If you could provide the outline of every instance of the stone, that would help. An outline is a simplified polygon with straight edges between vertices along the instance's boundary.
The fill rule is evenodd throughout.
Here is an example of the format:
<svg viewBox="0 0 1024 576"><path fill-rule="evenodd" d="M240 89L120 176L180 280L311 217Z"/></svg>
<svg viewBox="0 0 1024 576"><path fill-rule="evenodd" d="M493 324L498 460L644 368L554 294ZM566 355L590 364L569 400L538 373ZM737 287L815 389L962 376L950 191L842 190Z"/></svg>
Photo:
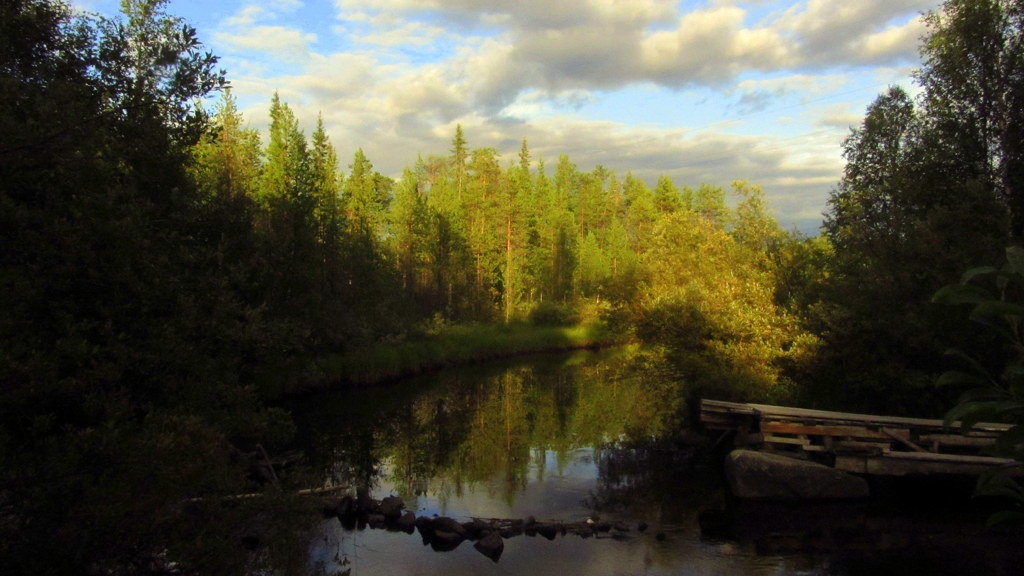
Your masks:
<svg viewBox="0 0 1024 576"><path fill-rule="evenodd" d="M474 548L482 554L495 562L499 560L504 548L503 539L497 532L491 532L474 544Z"/></svg>
<svg viewBox="0 0 1024 576"><path fill-rule="evenodd" d="M538 534L549 540L554 540L558 534L559 530L558 526L550 524L537 524L535 529Z"/></svg>
<svg viewBox="0 0 1024 576"><path fill-rule="evenodd" d="M868 484L864 479L823 465L779 455L749 450L734 450L725 460L725 471L733 496L744 499L775 500L822 500L867 498L869 494Z"/></svg>
<svg viewBox="0 0 1024 576"><path fill-rule="evenodd" d="M416 525L416 518L412 511L406 511L405 514L394 521L394 525L397 530L411 534L415 531Z"/></svg>
<svg viewBox="0 0 1024 576"><path fill-rule="evenodd" d="M404 502L400 497L392 496L387 496L381 502L379 508L379 513L380 513L390 520L394 520L400 517L405 506Z"/></svg>
<svg viewBox="0 0 1024 576"><path fill-rule="evenodd" d="M435 532L446 532L458 534L462 539L466 538L468 534L465 528L460 523L453 519L448 517L436 517L431 522L431 529Z"/></svg>
<svg viewBox="0 0 1024 576"><path fill-rule="evenodd" d="M512 526L503 527L499 529L499 534L504 538L510 538L522 535L523 531L522 527L518 525L510 525Z"/></svg>
<svg viewBox="0 0 1024 576"><path fill-rule="evenodd" d="M465 539L463 535L457 533L444 530L435 530L430 537L430 546L436 551L451 551L458 547Z"/></svg>
<svg viewBox="0 0 1024 576"><path fill-rule="evenodd" d="M469 539L478 539L486 533L492 530L491 524L481 519L474 519L461 525L466 531L466 532Z"/></svg>
<svg viewBox="0 0 1024 576"><path fill-rule="evenodd" d="M385 516L381 514L377 513L372 513L367 515L366 522L369 527L374 529L378 529L384 527L386 520Z"/></svg>

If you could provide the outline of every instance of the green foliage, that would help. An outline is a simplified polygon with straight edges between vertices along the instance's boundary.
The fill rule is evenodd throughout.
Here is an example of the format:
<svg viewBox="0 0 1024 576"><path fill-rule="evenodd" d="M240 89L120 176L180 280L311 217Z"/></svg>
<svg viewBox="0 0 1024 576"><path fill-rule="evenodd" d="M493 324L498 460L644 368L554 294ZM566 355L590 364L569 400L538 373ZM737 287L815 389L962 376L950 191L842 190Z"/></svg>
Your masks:
<svg viewBox="0 0 1024 576"><path fill-rule="evenodd" d="M567 326L575 324L579 321L579 312L573 307L564 303L550 302L540 302L530 311L529 318L530 323L539 326Z"/></svg>
<svg viewBox="0 0 1024 576"><path fill-rule="evenodd" d="M324 360L323 371L332 382L340 380L351 385L372 384L447 367L540 352L564 351L605 346L620 342L621 338L610 332L600 323L579 324L559 326L512 323L483 325L477 324L440 325L429 332L399 341L387 341L356 349L344 354L331 355Z"/></svg>
<svg viewBox="0 0 1024 576"><path fill-rule="evenodd" d="M964 273L959 283L945 286L934 294L933 302L950 305L970 305L970 320L999 336L1001 353L994 360L989 358L976 359L958 349L948 352L963 368L945 371L936 381L936 385L963 390L955 407L947 412L945 420L947 426L957 425L966 430L980 422L1006 422L1014 425L999 437L992 451L994 455L1015 459L1024 465L1024 329L1024 248L1015 246L1006 249L1006 264L1000 269L989 267L973 268ZM976 491L977 495L1005 498L1013 508L991 518L990 523L1024 520L1024 492L1016 480L997 472L981 476Z"/></svg>
<svg viewBox="0 0 1024 576"><path fill-rule="evenodd" d="M197 496L214 498L250 489L245 452L258 442L273 450L287 441L291 425L281 411L264 409L252 388L260 368L251 360L289 350L288 332L247 303L245 266L232 257L253 254L246 242L252 207L243 197L253 177L247 138L228 125L235 115L228 104L220 113L226 127L219 144L207 136L193 156L208 119L195 103L224 82L212 56L201 53L192 29L162 12L162 2L125 2L126 18L111 20L72 17L63 4L27 0L3 3L4 49L0 51L0 78L6 97L0 101L0 124L8 137L0 151L1 291L9 296L0 327L0 562L11 573L132 573L168 549L196 573L232 571L244 562L244 552L228 539L215 541L202 535L244 521L242 514L190 515L181 502ZM192 173L211 178L204 186L193 185ZM185 163L192 156L198 160L190 172Z"/></svg>
<svg viewBox="0 0 1024 576"><path fill-rule="evenodd" d="M699 392L734 398L772 400L785 399L792 391L788 370L805 362L816 346L816 338L802 331L794 317L776 304L772 278L773 273L713 221L697 213L689 212L674 215L659 221L649 245L644 264L649 273L647 297L639 304L636 333L644 340L664 347L672 361Z"/></svg>
<svg viewBox="0 0 1024 576"><path fill-rule="evenodd" d="M941 365L946 342L963 337L964 324L928 304L929 296L974 261L992 261L1016 233L1020 216L1014 189L1003 171L1021 125L1002 99L1011 98L1019 68L1004 67L1015 60L1020 31L1007 2L985 0L980 2L951 1L927 18L930 29L922 47L923 67L917 74L924 90L919 106L901 88L892 87L869 107L863 125L853 131L843 146L847 164L842 181L830 197L824 232L835 252L820 292L822 300L808 321L826 342L813 374L817 397L848 409L907 412L931 416L949 402L943 392L928 385Z"/></svg>

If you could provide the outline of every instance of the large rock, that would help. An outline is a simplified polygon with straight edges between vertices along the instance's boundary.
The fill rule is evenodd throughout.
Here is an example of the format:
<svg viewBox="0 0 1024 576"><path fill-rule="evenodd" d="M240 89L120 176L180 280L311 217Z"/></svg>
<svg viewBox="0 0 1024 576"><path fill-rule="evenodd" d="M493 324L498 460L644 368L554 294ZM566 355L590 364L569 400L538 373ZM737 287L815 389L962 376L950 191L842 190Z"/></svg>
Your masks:
<svg viewBox="0 0 1024 576"><path fill-rule="evenodd" d="M497 532L491 532L474 544L474 548L487 557L497 563L504 549L503 539Z"/></svg>
<svg viewBox="0 0 1024 576"><path fill-rule="evenodd" d="M395 520L400 517L405 506L404 502L400 497L392 496L387 496L381 502L379 508L380 513L385 516L388 520Z"/></svg>
<svg viewBox="0 0 1024 576"><path fill-rule="evenodd" d="M748 499L783 500L847 499L866 498L869 494L867 482L863 479L823 465L774 454L747 450L734 450L725 460L725 472L734 497Z"/></svg>
<svg viewBox="0 0 1024 576"><path fill-rule="evenodd" d="M406 511L404 515L395 520L394 525L396 529L411 534L414 532L416 527L416 518L412 511Z"/></svg>

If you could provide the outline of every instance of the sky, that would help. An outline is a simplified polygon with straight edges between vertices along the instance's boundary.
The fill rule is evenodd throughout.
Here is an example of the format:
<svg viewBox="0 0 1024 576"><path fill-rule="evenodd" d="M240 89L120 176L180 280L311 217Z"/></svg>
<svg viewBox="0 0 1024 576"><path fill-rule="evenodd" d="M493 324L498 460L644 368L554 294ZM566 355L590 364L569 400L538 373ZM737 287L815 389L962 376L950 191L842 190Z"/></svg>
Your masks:
<svg viewBox="0 0 1024 576"><path fill-rule="evenodd" d="M761 185L779 223L812 235L818 231L828 195L843 174L842 141L861 121L866 108L888 85L899 84L913 92L912 72L919 64L918 47L925 28L921 14L940 7L937 0L223 0L169 0L165 11L190 22L207 48L218 56L249 125L265 131L270 101L276 90L295 112L309 135L320 113L345 168L359 147L382 174L396 176L420 156L447 155L457 123L462 125L470 148L495 147L511 163L525 138L534 158L543 158L551 170L562 153L586 172L601 164L623 176L629 171L653 185L661 174L671 177L678 186L727 185L738 179ZM77 7L109 16L116 14L121 0L72 0Z"/></svg>

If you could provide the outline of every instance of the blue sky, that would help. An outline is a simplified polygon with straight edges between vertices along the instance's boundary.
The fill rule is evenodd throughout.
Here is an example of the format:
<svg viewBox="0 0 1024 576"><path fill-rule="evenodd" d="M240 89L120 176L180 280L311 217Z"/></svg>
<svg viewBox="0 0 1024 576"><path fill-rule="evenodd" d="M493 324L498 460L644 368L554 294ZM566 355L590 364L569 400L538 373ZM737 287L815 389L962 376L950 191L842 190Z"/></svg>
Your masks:
<svg viewBox="0 0 1024 576"><path fill-rule="evenodd" d="M652 183L667 173L680 186L748 180L763 187L780 222L813 234L820 223L828 193L842 175L841 143L877 94L895 82L911 89L910 73L918 64L917 48L924 26L919 14L939 7L939 0L287 0L169 1L166 11L195 25L203 42L218 55L250 124L264 129L270 98L277 89L309 130L320 112L344 164L360 146L381 173L395 175L421 155L446 154L456 124L462 124L471 147L494 146L512 158L523 139L552 166L563 152L585 171L599 164L623 174L628 170ZM109 15L116 14L120 0L74 0L77 7Z"/></svg>

